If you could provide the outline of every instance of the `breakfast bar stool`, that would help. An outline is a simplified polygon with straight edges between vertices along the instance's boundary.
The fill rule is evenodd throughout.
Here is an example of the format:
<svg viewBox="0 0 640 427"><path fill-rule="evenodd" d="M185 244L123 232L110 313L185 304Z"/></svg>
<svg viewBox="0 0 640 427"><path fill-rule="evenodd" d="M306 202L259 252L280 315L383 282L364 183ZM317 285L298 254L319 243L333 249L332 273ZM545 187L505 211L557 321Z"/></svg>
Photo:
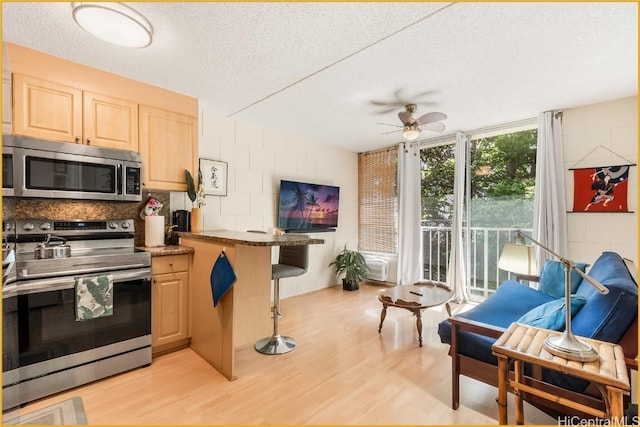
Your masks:
<svg viewBox="0 0 640 427"><path fill-rule="evenodd" d="M272 280L274 280L274 293L272 310L273 326L273 332L272 336L261 339L255 343L255 348L258 352L271 355L282 354L292 351L296 347L296 343L294 339L290 337L280 335L279 330L280 305L279 286L279 280L283 278L299 276L307 272L308 266L308 245L297 245L293 246L280 246L278 264L272 264Z"/></svg>

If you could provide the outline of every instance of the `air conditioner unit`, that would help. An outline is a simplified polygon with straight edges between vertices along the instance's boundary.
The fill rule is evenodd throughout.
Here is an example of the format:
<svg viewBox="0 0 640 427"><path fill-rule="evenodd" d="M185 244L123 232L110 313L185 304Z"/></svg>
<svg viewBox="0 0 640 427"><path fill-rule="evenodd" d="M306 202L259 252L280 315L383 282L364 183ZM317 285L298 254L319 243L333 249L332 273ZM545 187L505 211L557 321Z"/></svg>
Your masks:
<svg viewBox="0 0 640 427"><path fill-rule="evenodd" d="M370 258L366 259L366 263L369 269L367 276L368 279L379 281L386 281L388 278L389 264L387 260L381 259L374 259Z"/></svg>

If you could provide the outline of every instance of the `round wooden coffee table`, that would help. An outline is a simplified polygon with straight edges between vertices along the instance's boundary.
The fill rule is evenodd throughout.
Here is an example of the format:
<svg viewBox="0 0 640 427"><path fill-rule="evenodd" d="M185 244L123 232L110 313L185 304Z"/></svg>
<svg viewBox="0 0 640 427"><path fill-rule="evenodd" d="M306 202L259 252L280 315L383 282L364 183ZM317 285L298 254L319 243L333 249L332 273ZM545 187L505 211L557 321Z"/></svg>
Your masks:
<svg viewBox="0 0 640 427"><path fill-rule="evenodd" d="M387 289L380 293L378 298L382 304L381 318L378 330L380 333L386 316L388 306L402 308L411 311L416 317L416 324L418 332L420 348L422 345L422 329L421 310L426 308L444 304L452 298L453 293L444 283L438 282L425 281L410 285L402 285Z"/></svg>

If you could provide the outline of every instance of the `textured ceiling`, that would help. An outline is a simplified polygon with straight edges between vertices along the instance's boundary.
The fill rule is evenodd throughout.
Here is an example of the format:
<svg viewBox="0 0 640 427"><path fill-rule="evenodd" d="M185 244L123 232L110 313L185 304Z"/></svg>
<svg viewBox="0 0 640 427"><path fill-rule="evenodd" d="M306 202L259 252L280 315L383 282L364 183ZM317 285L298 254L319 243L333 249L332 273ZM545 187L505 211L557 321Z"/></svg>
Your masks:
<svg viewBox="0 0 640 427"><path fill-rule="evenodd" d="M70 2L2 2L2 40L11 42L198 98L201 104L224 116L279 130L312 141L331 144L359 152L393 145L402 139L399 133L381 134L395 129L378 123L399 124L398 109L381 115L371 101L394 101L396 93L408 99L427 102L419 105L415 117L432 110L447 113L445 134L535 117L540 111L569 108L638 94L638 3L480 3L335 3L269 3L147 2L126 3L147 17L154 27L154 42L147 49L130 49L113 46L91 36L73 24ZM421 140L439 135L425 130ZM428 96L415 97L429 90Z"/></svg>

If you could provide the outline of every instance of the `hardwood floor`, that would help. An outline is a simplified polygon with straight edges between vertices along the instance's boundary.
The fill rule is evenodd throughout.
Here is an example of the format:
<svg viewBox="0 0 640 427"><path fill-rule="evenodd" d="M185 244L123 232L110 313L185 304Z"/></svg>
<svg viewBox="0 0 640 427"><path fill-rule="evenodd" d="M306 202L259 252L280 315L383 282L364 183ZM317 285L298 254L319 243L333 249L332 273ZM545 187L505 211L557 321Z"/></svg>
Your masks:
<svg viewBox="0 0 640 427"><path fill-rule="evenodd" d="M237 380L230 382L188 348L155 358L151 366L128 372L33 402L21 408L20 412L26 413L74 396L82 397L89 424L206 424L210 425L303 424L497 424L496 388L463 377L461 381L461 407L455 411L450 408L450 359L447 354L448 346L441 344L436 332L438 322L447 316L442 306L423 311L423 348L418 347L415 317L406 310L389 308L382 332L378 333L381 305L376 298L382 287L364 284L359 291L348 292L336 287L286 299L281 304L280 333L296 338L298 346L292 353L276 356L261 355L249 345L238 348L236 354ZM525 406L525 424L557 424L556 420L531 407ZM513 421L513 400L510 400L509 417Z"/></svg>

